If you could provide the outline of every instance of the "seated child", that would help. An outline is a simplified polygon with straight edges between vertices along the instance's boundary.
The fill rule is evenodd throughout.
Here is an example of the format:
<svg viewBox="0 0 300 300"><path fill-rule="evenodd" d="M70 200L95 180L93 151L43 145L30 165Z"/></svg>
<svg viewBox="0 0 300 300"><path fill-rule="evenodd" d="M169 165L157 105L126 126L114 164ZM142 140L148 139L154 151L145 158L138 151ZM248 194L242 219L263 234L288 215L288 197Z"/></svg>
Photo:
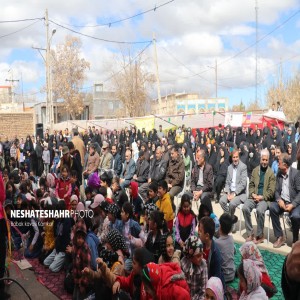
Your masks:
<svg viewBox="0 0 300 300"><path fill-rule="evenodd" d="M224 296L223 287L221 280L217 277L211 277L208 281L206 286L205 299L216 300L224 300Z"/></svg>
<svg viewBox="0 0 300 300"><path fill-rule="evenodd" d="M145 248L149 251L154 255L154 262L158 264L158 260L161 254L160 251L160 240L162 235L162 231L164 223L164 217L163 213L157 210L150 213L149 225L149 229L150 231L147 238L145 245Z"/></svg>
<svg viewBox="0 0 300 300"><path fill-rule="evenodd" d="M202 217L199 221L198 231L198 235L202 242L204 246L203 251L203 256L207 263L208 274L208 278L212 277L216 277L220 278L223 284L223 287L225 287L224 277L221 268L221 260L222 262L220 251L213 238L215 231L215 224L212 218L208 217Z"/></svg>
<svg viewBox="0 0 300 300"><path fill-rule="evenodd" d="M181 199L180 208L179 206L179 211L176 218L175 223L176 248L178 248L181 250L184 248L185 242L189 237L193 235L195 228L197 224L196 217L194 213L191 209L191 202L190 197L188 194L184 194Z"/></svg>
<svg viewBox="0 0 300 300"><path fill-rule="evenodd" d="M210 217L214 220L215 224L215 236L218 237L219 233L219 228L220 224L217 216L211 211L210 210L207 205L203 204L201 204L199 210L198 220L199 220L203 217L206 216Z"/></svg>
<svg viewBox="0 0 300 300"><path fill-rule="evenodd" d="M72 254L72 272L74 280L73 300L79 300L84 299L87 295L89 283L88 277L82 272L86 267L90 269L91 263L91 255L89 247L85 241L87 232L86 231L86 227L84 221L78 221L76 224L75 232L73 240L73 246L67 246L66 252Z"/></svg>
<svg viewBox="0 0 300 300"><path fill-rule="evenodd" d="M149 263L143 268L142 273L142 281L145 287L147 294L153 298L151 299L156 299L163 300L161 299L176 300L187 300L191 299L188 285L185 279L184 275L177 263L168 263L160 265L153 263Z"/></svg>
<svg viewBox="0 0 300 300"><path fill-rule="evenodd" d="M132 257L135 247L135 245L131 244L131 237L138 238L141 231L141 228L139 224L134 220L133 219L133 207L129 202L125 202L123 205L121 213L121 219L122 221L121 226L119 229L120 232L124 237L129 250L129 257L126 259L125 264L125 270L126 272L130 272L132 268Z"/></svg>
<svg viewBox="0 0 300 300"><path fill-rule="evenodd" d="M152 254L147 249L143 248L138 248L134 251L133 258L133 267L131 272L129 276L125 277L126 276L118 276L112 288L113 294L115 294L120 291L120 288L126 292L128 292L133 299L146 299L146 292L143 284L141 280L142 271L144 266L150 262L153 262L154 258Z"/></svg>
<svg viewBox="0 0 300 300"><path fill-rule="evenodd" d="M200 239L195 236L190 236L186 241L184 250L183 254L184 256L181 261L181 267L186 279L190 289L191 299L193 300L204 299L206 285L208 278L206 261L203 258L203 245Z"/></svg>
<svg viewBox="0 0 300 300"><path fill-rule="evenodd" d="M138 192L138 183L133 181L131 182L130 183L128 188L129 192L129 199L130 203L134 206L134 219L139 222L142 211L143 200L142 199L139 195Z"/></svg>
<svg viewBox="0 0 300 300"><path fill-rule="evenodd" d="M221 266L224 277L226 283L234 280L236 270L234 262L235 249L234 245L234 241L232 235L229 235L231 229L234 222L230 214L226 213L221 215L220 220L219 238L214 241L219 248L222 259L222 264Z"/></svg>
<svg viewBox="0 0 300 300"><path fill-rule="evenodd" d="M62 268L64 264L65 258L65 252L68 244L70 244L71 230L73 223L74 222L72 218L58 218L60 219L55 219L54 224L55 246L53 250L49 256L44 260L44 265L49 267L52 272L59 272ZM57 206L57 210L66 210L66 205L64 201L60 199Z"/></svg>
<svg viewBox="0 0 300 300"><path fill-rule="evenodd" d="M249 259L244 259L238 268L238 274L240 282L240 286L241 294L239 300L252 300L256 299L263 300L267 300L268 298L264 290L261 286L261 273L255 263L255 262Z"/></svg>
<svg viewBox="0 0 300 300"><path fill-rule="evenodd" d="M260 271L262 275L261 285L269 298L273 297L277 292L277 288L275 286L272 282L267 269L264 263L264 261L259 249L258 248L256 244L252 241L244 243L241 247L240 252L243 260L244 259L249 259L255 262L256 265Z"/></svg>
<svg viewBox="0 0 300 300"><path fill-rule="evenodd" d="M170 196L168 192L168 186L167 181L163 180L158 183L158 194L159 198L156 204L160 211L164 212L164 218L167 224L167 226L170 232L172 231L173 227L174 214L172 206L172 202Z"/></svg>
<svg viewBox="0 0 300 300"><path fill-rule="evenodd" d="M161 255L158 261L158 264L161 264L171 262L176 263L180 266L181 266L180 259L181 255L181 251L179 250L174 251L174 244L173 237L171 233L164 233L161 238L160 249Z"/></svg>
<svg viewBox="0 0 300 300"><path fill-rule="evenodd" d="M147 199L146 203L151 203L155 204L158 199L158 186L157 182L154 181L150 183L148 188L147 195Z"/></svg>

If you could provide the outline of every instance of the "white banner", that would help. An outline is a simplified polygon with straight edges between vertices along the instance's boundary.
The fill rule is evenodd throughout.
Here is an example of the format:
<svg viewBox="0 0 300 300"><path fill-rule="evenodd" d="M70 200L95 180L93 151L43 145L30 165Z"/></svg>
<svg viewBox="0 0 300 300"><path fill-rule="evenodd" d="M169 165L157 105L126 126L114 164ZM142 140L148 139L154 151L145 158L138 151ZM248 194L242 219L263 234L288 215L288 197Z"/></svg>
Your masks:
<svg viewBox="0 0 300 300"><path fill-rule="evenodd" d="M237 127L242 126L243 120L243 113L225 113L225 120L224 124L225 126L229 125L233 127Z"/></svg>

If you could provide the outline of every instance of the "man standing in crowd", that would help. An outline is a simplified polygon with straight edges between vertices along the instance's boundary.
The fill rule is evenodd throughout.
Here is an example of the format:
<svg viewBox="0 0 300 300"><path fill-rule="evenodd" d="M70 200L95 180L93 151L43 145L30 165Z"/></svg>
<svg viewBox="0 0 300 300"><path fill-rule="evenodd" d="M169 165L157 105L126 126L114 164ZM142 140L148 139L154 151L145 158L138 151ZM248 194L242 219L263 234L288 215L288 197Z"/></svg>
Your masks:
<svg viewBox="0 0 300 300"><path fill-rule="evenodd" d="M85 145L83 141L79 136L79 133L77 129L75 129L73 133L74 135L73 139L72 140L73 146L74 144L75 149L79 151L81 160L81 165L83 168L84 164L84 159L86 151Z"/></svg>
<svg viewBox="0 0 300 300"><path fill-rule="evenodd" d="M268 208L268 202L274 201L275 185L275 176L272 170L269 166L269 157L270 155L268 149L263 149L261 152L261 156L260 165L253 170L251 178L249 185L249 198L245 202L242 209L245 221L245 224L247 235L246 241L253 241L257 244L264 242L264 235L263 235L265 216L265 212ZM256 207L257 219L257 232L255 237L251 219L251 211Z"/></svg>
<svg viewBox="0 0 300 300"><path fill-rule="evenodd" d="M194 198L196 201L200 200L202 205L203 204L210 210L208 211L213 211L211 201L213 189L213 171L212 166L206 163L206 152L202 149L196 152L196 160L197 164L195 166L192 171L191 180L191 192L193 192Z"/></svg>
<svg viewBox="0 0 300 300"><path fill-rule="evenodd" d="M231 154L232 160L232 164L228 168L225 186L225 194L220 199L220 204L225 213L229 213L233 217L236 207L242 203L244 203L247 198L246 192L247 184L247 166L240 161L239 154L239 150L234 150ZM234 224L232 231L233 232L237 231Z"/></svg>
<svg viewBox="0 0 300 300"><path fill-rule="evenodd" d="M291 157L286 153L282 153L279 158L279 171L277 175L276 179L275 202L271 203L270 208L270 214L273 226L274 234L277 240L273 245L274 248L279 248L286 243L281 226L279 217L285 212L288 212L292 224L293 244L298 241L299 237L300 219L300 172L297 170L291 167Z"/></svg>
<svg viewBox="0 0 300 300"><path fill-rule="evenodd" d="M109 151L109 146L108 142L104 141L103 140L102 149L102 155L100 159L99 169L107 170L110 169L112 160L113 158L112 154Z"/></svg>
<svg viewBox="0 0 300 300"><path fill-rule="evenodd" d="M172 199L178 194L182 191L184 183L185 169L184 163L183 160L179 154L179 149L174 146L171 149L171 159L169 162L169 164L166 175L166 180L168 184L169 192L170 195Z"/></svg>

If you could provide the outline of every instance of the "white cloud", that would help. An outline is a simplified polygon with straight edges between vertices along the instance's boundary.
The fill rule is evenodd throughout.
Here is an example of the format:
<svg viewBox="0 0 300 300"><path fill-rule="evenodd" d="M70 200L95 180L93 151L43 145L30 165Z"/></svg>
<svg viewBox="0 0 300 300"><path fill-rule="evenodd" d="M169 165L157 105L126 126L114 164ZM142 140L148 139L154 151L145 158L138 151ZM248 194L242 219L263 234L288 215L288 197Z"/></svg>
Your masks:
<svg viewBox="0 0 300 300"><path fill-rule="evenodd" d="M153 39L151 34L155 31L158 42L158 53L160 77L162 81L162 91L205 91L213 94L215 77L214 71L206 66L213 66L216 58L220 63L248 46L255 40L255 0L176 0L170 4L135 19L108 27L100 27L72 28L85 34L111 40L128 41ZM149 0L145 1L133 0L113 0L109 1L99 0L74 0L71 4L67 1L56 0L46 1L27 0L22 2L12 1L3 3L0 12L0 20L43 17L47 6L49 11L49 18L68 27L70 23L87 24L104 23L127 17L148 9L166 1ZM12 65L17 72L22 72L24 85L36 83L38 89L44 82L44 64L36 50L31 50L31 46L45 47L46 42L44 25L42 21L16 34L0 39L1 44L0 53L0 85L4 78L3 71ZM87 38L81 37L83 44L83 56L91 63L91 67L87 74L87 85L97 81L102 81L109 77L111 71L109 67L114 64L114 57L124 48L119 45L106 43ZM219 80L224 89L246 87L254 83L254 72L255 68L254 47L245 53L221 65L219 69ZM270 65L277 63L280 56L285 56L299 50L300 42L286 43L277 33L260 45L259 52L260 56L259 65L261 69L261 77L266 78L273 71ZM297 0L276 1L272 0L258 0L259 6L259 21L265 30L271 29L291 14L292 10L297 7ZM17 30L30 24L30 22L18 23L0 24L0 36ZM50 30L56 27L57 31L52 40L52 47L63 41L66 34L72 34L64 29L50 23ZM148 69L155 72L152 46L145 53L150 57ZM143 48L133 47L131 51L135 53ZM192 75L204 71L201 77ZM162 47L175 56L173 57L165 52Z"/></svg>

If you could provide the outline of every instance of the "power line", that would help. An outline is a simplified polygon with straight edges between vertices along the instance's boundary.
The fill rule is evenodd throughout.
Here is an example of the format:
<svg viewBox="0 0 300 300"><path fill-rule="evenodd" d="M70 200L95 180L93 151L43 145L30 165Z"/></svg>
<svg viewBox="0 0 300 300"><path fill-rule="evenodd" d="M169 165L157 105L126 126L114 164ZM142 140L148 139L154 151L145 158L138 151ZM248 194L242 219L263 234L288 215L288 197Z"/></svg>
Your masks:
<svg viewBox="0 0 300 300"><path fill-rule="evenodd" d="M226 63L231 60L235 58L245 52L251 48L255 46L273 33L277 30L284 26L287 23L298 14L300 13L300 9L299 9L283 22L282 23L278 25L269 32L260 38L256 40L256 42L252 44L240 51L234 55L222 61L218 64L219 66Z"/></svg>
<svg viewBox="0 0 300 300"><path fill-rule="evenodd" d="M58 23L53 21L54 20L50 20L48 21L62 28L79 35L90 38L92 39L101 41L110 43L125 44L143 44L148 43L153 41L131 41L118 41L105 39L89 35L85 34L67 27L62 25Z"/></svg>
<svg viewBox="0 0 300 300"><path fill-rule="evenodd" d="M155 12L160 8L169 4L175 1L176 0L171 0L169 1L168 1L159 5L156 5L152 8L142 12L136 14L132 16L121 19L106 23L91 25L76 25L64 23L60 22L63 24L67 26L69 26L77 28L89 28L102 27L106 27L106 26L110 27L115 24L119 23L135 18L143 15L153 11Z"/></svg>
<svg viewBox="0 0 300 300"><path fill-rule="evenodd" d="M164 47L161 47L162 49L176 61L183 66L190 72L194 74L193 75L198 77L205 81L206 81L212 84L215 84L215 82L213 82L199 75L201 74L197 73L196 73L188 67L183 63L180 61L171 53ZM219 84L217 85L222 87L229 88L233 88L231 87ZM209 70L205 70L206 73Z"/></svg>
<svg viewBox="0 0 300 300"><path fill-rule="evenodd" d="M40 18L31 18L27 19L11 20L1 20L3 21L0 20L1 25L3 23L15 23L22 22L31 21L40 20L44 20L44 17Z"/></svg>
<svg viewBox="0 0 300 300"><path fill-rule="evenodd" d="M124 66L117 72L113 74L109 77L106 79L101 82L104 83L110 80L114 77L119 74L124 70L133 62L149 48L152 43L152 41L144 48L132 59ZM93 88L93 86L86 86L88 87L83 87L79 89L81 90L86 90L90 88Z"/></svg>
<svg viewBox="0 0 300 300"><path fill-rule="evenodd" d="M22 31L32 26L38 22L40 21L40 19L30 24L29 25L15 31L4 35L0 36L0 40L2 38L8 37L6 36L10 36L17 33Z"/></svg>

